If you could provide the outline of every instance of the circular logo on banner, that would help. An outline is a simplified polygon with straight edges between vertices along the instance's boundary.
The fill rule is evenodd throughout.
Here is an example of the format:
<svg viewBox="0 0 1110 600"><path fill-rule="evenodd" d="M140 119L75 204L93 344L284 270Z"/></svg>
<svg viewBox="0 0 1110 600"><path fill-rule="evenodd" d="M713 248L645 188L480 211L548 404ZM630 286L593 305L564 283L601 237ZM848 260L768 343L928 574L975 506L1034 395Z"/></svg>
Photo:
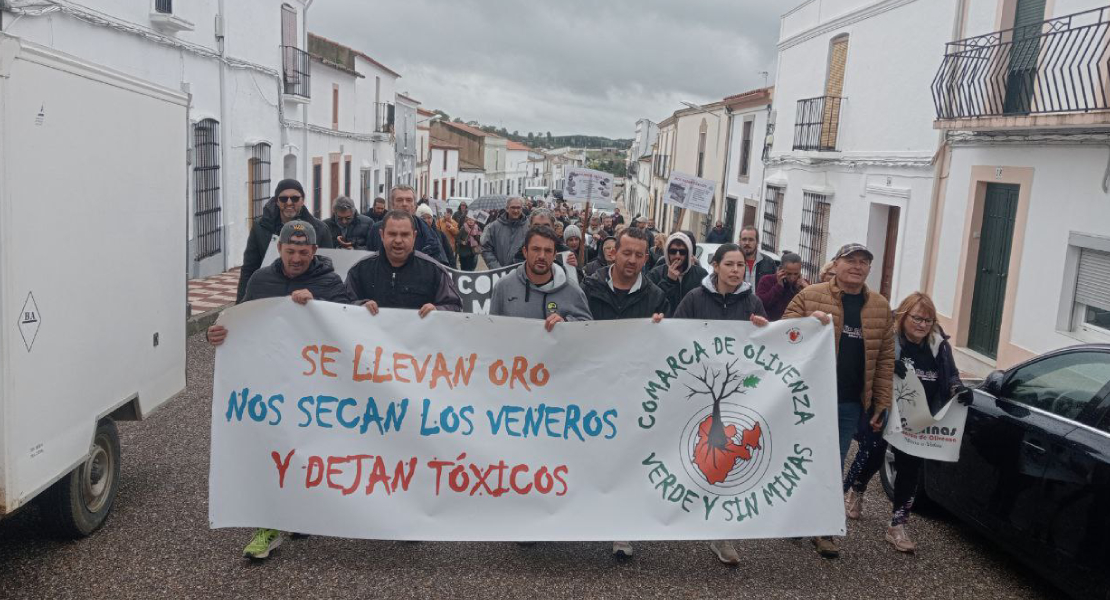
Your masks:
<svg viewBox="0 0 1110 600"><path fill-rule="evenodd" d="M719 421L715 419L713 406L707 406L695 414L683 429L680 442L680 455L684 469L697 485L705 491L723 496L734 496L745 493L759 483L769 466L771 455L771 436L767 421L756 411L748 407L731 403L720 403Z"/></svg>
<svg viewBox="0 0 1110 600"><path fill-rule="evenodd" d="M795 344L802 342L802 335L801 331L797 328L792 328L787 332L787 336L790 343Z"/></svg>

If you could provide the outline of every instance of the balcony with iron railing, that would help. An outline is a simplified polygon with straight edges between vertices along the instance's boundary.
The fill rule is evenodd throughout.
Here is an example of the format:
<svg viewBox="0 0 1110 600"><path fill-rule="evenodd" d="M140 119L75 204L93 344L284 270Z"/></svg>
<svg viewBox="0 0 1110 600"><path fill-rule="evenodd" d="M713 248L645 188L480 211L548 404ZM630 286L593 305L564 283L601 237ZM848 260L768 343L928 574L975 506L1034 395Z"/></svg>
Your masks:
<svg viewBox="0 0 1110 600"><path fill-rule="evenodd" d="M283 58L283 72L284 92L286 99L299 102L307 102L310 98L310 59L308 53L294 46L282 46Z"/></svg>
<svg viewBox="0 0 1110 600"><path fill-rule="evenodd" d="M374 133L392 133L394 130L395 114L395 108L393 103L374 103L375 113L375 124Z"/></svg>
<svg viewBox="0 0 1110 600"><path fill-rule="evenodd" d="M1110 124L1110 10L1109 6L1025 26L991 33L949 43L942 63L933 81L932 92L939 129L964 130L985 130L1021 127L1067 127Z"/></svg>
<svg viewBox="0 0 1110 600"><path fill-rule="evenodd" d="M841 108L842 98L837 96L820 96L820 97L798 100L793 150L830 152L838 150L838 140L841 115Z"/></svg>

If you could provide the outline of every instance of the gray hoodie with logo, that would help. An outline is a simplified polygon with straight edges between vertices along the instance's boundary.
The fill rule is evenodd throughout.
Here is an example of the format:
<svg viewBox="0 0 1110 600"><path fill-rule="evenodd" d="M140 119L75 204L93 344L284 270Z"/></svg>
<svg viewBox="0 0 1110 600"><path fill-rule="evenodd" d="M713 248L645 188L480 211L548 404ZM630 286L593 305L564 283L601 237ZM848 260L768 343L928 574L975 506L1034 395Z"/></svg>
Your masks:
<svg viewBox="0 0 1110 600"><path fill-rule="evenodd" d="M564 266L556 263L552 265L553 280L542 286L537 286L528 279L525 272L526 264L521 264L508 275L500 279L493 289L489 314L500 316L507 316L538 319L546 319L550 314L557 313L567 321L585 321L593 320L587 300L581 288L572 281Z"/></svg>

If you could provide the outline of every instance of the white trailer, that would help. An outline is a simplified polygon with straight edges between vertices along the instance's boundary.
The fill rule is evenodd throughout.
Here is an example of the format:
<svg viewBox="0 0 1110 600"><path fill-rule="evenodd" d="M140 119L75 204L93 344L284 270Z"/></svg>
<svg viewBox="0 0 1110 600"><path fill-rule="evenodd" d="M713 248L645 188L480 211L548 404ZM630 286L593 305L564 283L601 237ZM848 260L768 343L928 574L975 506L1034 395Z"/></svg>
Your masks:
<svg viewBox="0 0 1110 600"><path fill-rule="evenodd" d="M115 420L141 420L185 387L187 156L188 96L14 37L0 34L0 519L39 497L47 523L62 533L83 537L100 527L111 508L120 478L120 445Z"/></svg>

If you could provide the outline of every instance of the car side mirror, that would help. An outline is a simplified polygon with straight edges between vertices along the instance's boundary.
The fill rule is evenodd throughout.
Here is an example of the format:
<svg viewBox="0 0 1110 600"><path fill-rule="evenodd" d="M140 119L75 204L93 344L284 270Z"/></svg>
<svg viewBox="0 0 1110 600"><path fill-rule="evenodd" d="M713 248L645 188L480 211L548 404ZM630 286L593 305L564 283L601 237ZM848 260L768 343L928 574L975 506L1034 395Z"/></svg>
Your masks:
<svg viewBox="0 0 1110 600"><path fill-rule="evenodd" d="M996 397L1000 396L1002 391L1002 385L1005 377L1005 373L999 370L995 370L988 375L980 386L980 389Z"/></svg>

